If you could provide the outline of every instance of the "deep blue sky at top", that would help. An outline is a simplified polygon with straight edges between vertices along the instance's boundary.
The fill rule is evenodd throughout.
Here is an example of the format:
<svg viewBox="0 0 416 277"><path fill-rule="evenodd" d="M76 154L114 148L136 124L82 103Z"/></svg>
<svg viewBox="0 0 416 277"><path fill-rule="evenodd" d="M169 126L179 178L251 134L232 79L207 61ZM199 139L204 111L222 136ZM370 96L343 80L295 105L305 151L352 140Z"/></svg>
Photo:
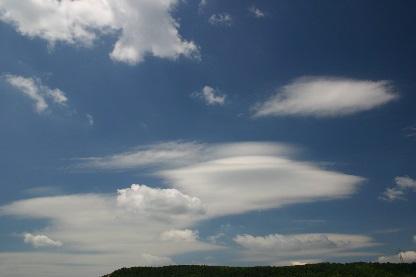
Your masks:
<svg viewBox="0 0 416 277"><path fill-rule="evenodd" d="M48 48L45 41L21 36L9 25L0 23L0 72L41 78L50 88L59 88L67 94L73 115L66 111L45 115L34 114L30 102L13 93L9 93L3 83L0 88L0 205L27 196L23 190L34 187L54 186L68 193L93 192L111 192L134 183L144 183L150 186L161 185L160 181L136 172L81 172L68 169L74 158L103 155L125 151L137 146L164 141L178 140L210 142L261 141L285 142L303 147L302 159L332 163L328 167L344 172L365 177L367 181L351 199L341 201L299 205L265 213L266 218L280 217L284 221L291 217L332 219L335 223L334 230L363 230L402 227L414 233L416 226L410 222L416 208L413 194L406 203L383 203L377 198L387 186L391 185L395 176L406 175L416 177L416 140L408 137L403 129L416 124L415 95L416 33L415 1L255 1L256 6L265 11L267 16L261 20L251 17L247 9L254 1L213 1L199 14L196 2L180 5L173 15L181 25L180 32L184 38L194 40L200 47L201 61L183 58L173 61L148 56L145 61L135 66L116 63L107 57L115 41L114 37L102 37L93 48L74 47L58 43L54 48ZM250 107L255 103L265 99L281 86L301 76L332 76L371 80L390 80L400 96L399 100L371 111L338 118L283 117L254 119L250 117ZM228 95L228 102L224 107L206 106L189 95L205 85L209 85ZM206 19L214 12L228 12L236 19L231 27L212 27ZM260 227L265 234L280 226L278 220ZM235 223L256 220L256 214L235 217ZM94 116L95 125L89 126L84 116L85 112ZM211 225L225 223L220 218ZM398 245L407 243L397 240Z"/></svg>

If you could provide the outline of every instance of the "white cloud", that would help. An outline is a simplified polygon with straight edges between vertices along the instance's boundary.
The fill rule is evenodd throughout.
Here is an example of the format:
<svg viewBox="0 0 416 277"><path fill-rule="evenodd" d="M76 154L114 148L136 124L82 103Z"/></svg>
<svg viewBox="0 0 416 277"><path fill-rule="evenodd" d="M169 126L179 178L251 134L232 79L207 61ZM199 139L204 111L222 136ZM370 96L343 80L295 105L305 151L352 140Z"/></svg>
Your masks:
<svg viewBox="0 0 416 277"><path fill-rule="evenodd" d="M413 179L408 176L399 176L395 178L395 181L398 187L402 189L409 189L416 190L416 180Z"/></svg>
<svg viewBox="0 0 416 277"><path fill-rule="evenodd" d="M301 261L292 261L290 265L293 266L301 266L309 264L319 263L322 261L318 260L303 260Z"/></svg>
<svg viewBox="0 0 416 277"><path fill-rule="evenodd" d="M404 128L403 127L403 132L405 132L405 136L409 138L415 138L416 136L416 126L409 126Z"/></svg>
<svg viewBox="0 0 416 277"><path fill-rule="evenodd" d="M415 263L416 261L416 252L414 251L404 251L395 255L389 256L382 256L378 258L378 262L381 263L403 263L401 262L408 263Z"/></svg>
<svg viewBox="0 0 416 277"><path fill-rule="evenodd" d="M249 11L254 17L259 18L265 17L265 15L263 11L258 8L254 6L251 6L249 9Z"/></svg>
<svg viewBox="0 0 416 277"><path fill-rule="evenodd" d="M316 163L298 161L293 157L294 147L276 143L254 142L214 144L203 144L180 142L173 142L141 148L135 152L133 151L100 158L88 158L79 166L93 168L106 169L141 168L151 166L154 175L160 177L170 186L188 195L199 198L204 205L208 216L242 213L253 210L274 208L289 204L343 198L352 195L364 179L360 177L341 173L321 168Z"/></svg>
<svg viewBox="0 0 416 277"><path fill-rule="evenodd" d="M166 231L161 234L161 238L163 241L167 241L186 242L192 242L197 240L198 238L198 233L199 232L188 229L183 229L185 230L172 230Z"/></svg>
<svg viewBox="0 0 416 277"><path fill-rule="evenodd" d="M345 253L350 253L362 248L368 248L376 245L370 236L359 235L343 234L321 233L312 233L310 234L297 234L293 235L273 234L265 236L254 236L246 234L234 236L234 241L239 245L244 248L243 255L254 260L272 260L278 257L316 257L317 255L330 257L337 256L341 256Z"/></svg>
<svg viewBox="0 0 416 277"><path fill-rule="evenodd" d="M56 274L58 269L70 275L74 271L93 273L98 276L103 269L137 265L151 265L156 261L164 263L173 263L172 256L198 251L220 250L224 247L217 244L200 241L196 232L191 230L197 223L210 218L262 209L268 209L290 204L348 197L355 192L363 178L321 168L315 163L298 161L294 158L295 148L283 144L260 142L209 144L190 142L169 142L139 148L133 151L105 157L83 160L81 166L100 169L147 168L151 166L150 170L153 175L162 179L170 188L153 188L143 185L136 185L118 190L117 194L87 194L41 197L17 201L0 208L0 216L10 216L47 222L45 228L35 231L39 234L46 234L51 238L57 238L65 243L53 259L49 260L48 253L16 253L20 258L9 264L0 259L0 271L5 272L10 266L15 267L23 263L30 265L22 276L66 276L62 273ZM60 262L66 258L71 258L74 252L79 256L70 261L82 263L83 268L71 265L63 266ZM35 268L31 262L34 259L44 266ZM9 254L0 252L0 258ZM331 240L337 240L332 237L327 237ZM152 259L145 257L157 257Z"/></svg>
<svg viewBox="0 0 416 277"><path fill-rule="evenodd" d="M324 261L317 259L303 259L301 260L281 260L272 263L272 266L300 266L310 264L322 263Z"/></svg>
<svg viewBox="0 0 416 277"><path fill-rule="evenodd" d="M258 104L253 108L255 117L278 116L306 116L327 117L344 116L372 109L387 103L399 97L387 81L368 81L349 79L321 77L314 77L312 78L300 78L287 85L282 87L278 92L267 100Z"/></svg>
<svg viewBox="0 0 416 277"><path fill-rule="evenodd" d="M208 20L211 25L215 25L220 26L218 25L227 26L231 26L233 20L230 14L226 13L220 13L216 14L212 14Z"/></svg>
<svg viewBox="0 0 416 277"><path fill-rule="evenodd" d="M45 235L34 235L30 233L25 233L23 237L24 237L24 242L28 244L30 244L36 248L41 247L60 247L63 245L62 242L53 240L47 236Z"/></svg>
<svg viewBox="0 0 416 277"><path fill-rule="evenodd" d="M176 0L86 0L82 1L62 0L50 0L46 1L30 0L26 1L2 0L0 4L0 20L12 24L18 32L25 36L42 38L52 45L59 42L75 45L92 46L97 37L108 34L117 34L118 38L110 55L113 60L133 64L141 62L147 54L162 58L176 58L181 55L190 57L199 53L197 47L193 42L182 39L178 31L179 23L173 19L170 13L180 1Z"/></svg>
<svg viewBox="0 0 416 277"><path fill-rule="evenodd" d="M408 176L398 176L396 177L395 178L395 185L392 187L385 190L380 198L380 199L388 201L402 200L406 200L405 195L408 190L412 190L416 192L416 180L413 179Z"/></svg>
<svg viewBox="0 0 416 277"><path fill-rule="evenodd" d="M92 126L94 125L94 117L90 114L86 114L86 118L89 125Z"/></svg>
<svg viewBox="0 0 416 277"><path fill-rule="evenodd" d="M219 105L221 106L225 104L226 96L227 95L222 94L217 90L209 86L204 86L201 91L195 92L190 96L201 98L207 105Z"/></svg>
<svg viewBox="0 0 416 277"><path fill-rule="evenodd" d="M182 215L189 216L203 214L204 210L201 200L196 197L193 197L186 195L175 189L165 189L151 188L144 185L138 185L134 184L129 188L118 190L117 203L119 206L133 212L142 213L152 217L164 217L166 214L171 215Z"/></svg>
<svg viewBox="0 0 416 277"><path fill-rule="evenodd" d="M383 193L380 199L388 201L402 200L406 199L404 197L405 192L401 190L396 188L387 188Z"/></svg>
<svg viewBox="0 0 416 277"><path fill-rule="evenodd" d="M68 99L62 91L58 89L52 89L42 84L42 82L38 79L31 78L14 75L4 75L3 78L9 85L13 87L24 95L32 100L35 104L35 108L36 112L41 113L47 110L50 104L66 105Z"/></svg>
<svg viewBox="0 0 416 277"><path fill-rule="evenodd" d="M53 102L64 105L67 101L68 100L64 93L64 92L60 91L62 90L56 89L52 89L47 90L47 96L49 96L53 101Z"/></svg>
<svg viewBox="0 0 416 277"><path fill-rule="evenodd" d="M145 147L139 147L131 151L121 153L103 157L90 157L81 159L80 167L113 170L131 169L135 168L153 166L162 164L167 167L172 166L176 166L190 163L198 159L202 146L196 143L190 142L183 143L179 142L167 142L165 143L156 144Z"/></svg>
<svg viewBox="0 0 416 277"><path fill-rule="evenodd" d="M413 238L413 242L415 242L416 244L416 235L414 235Z"/></svg>
<svg viewBox="0 0 416 277"><path fill-rule="evenodd" d="M220 146L211 148L213 158L201 162L179 168L160 171L159 175L166 179L168 183L188 194L198 196L206 206L207 213L211 215L219 215L243 213L254 210L275 208L289 204L347 197L356 191L358 185L363 179L359 177L322 169L312 163L300 162L276 153L280 145L263 145L259 143L243 144L231 144L227 147ZM271 152L265 153L269 148Z"/></svg>
<svg viewBox="0 0 416 277"><path fill-rule="evenodd" d="M198 3L198 8L200 11L206 7L208 3L208 0L200 0L199 5Z"/></svg>
<svg viewBox="0 0 416 277"><path fill-rule="evenodd" d="M25 219L40 220L47 222L44 228L35 232L39 234L47 234L49 238L57 238L64 243L51 259L47 252L7 253L0 253L0 257L17 255L19 259L13 260L6 263L4 259L0 258L0 271L4 273L11 267L16 267L20 264L28 265L19 276L32 276L36 277L55 276L71 276L73 269L82 272L77 276L99 276L121 267L127 266L173 264L172 256L195 251L219 250L218 246L199 241L197 236L184 242L179 240L161 240L160 235L171 230L185 230L203 217L193 211L176 209L180 200L185 202L183 206L187 207L189 200L181 194L180 199L172 200L169 190L157 189L152 193L146 186L147 193L142 193L141 205L133 205L131 198L126 202L119 196L124 194L82 194L33 198L14 202L8 205L0 207L0 216L11 216ZM55 275L54 267L58 267L62 271ZM36 267L31 261L36 260L40 266ZM163 217L157 216L160 211L164 212ZM166 208L171 206L174 202L172 211ZM133 193L130 189L126 189L126 193ZM131 205L135 209L125 209ZM175 191L174 198L179 198ZM66 260L72 263L62 263ZM85 274L86 272L95 274Z"/></svg>

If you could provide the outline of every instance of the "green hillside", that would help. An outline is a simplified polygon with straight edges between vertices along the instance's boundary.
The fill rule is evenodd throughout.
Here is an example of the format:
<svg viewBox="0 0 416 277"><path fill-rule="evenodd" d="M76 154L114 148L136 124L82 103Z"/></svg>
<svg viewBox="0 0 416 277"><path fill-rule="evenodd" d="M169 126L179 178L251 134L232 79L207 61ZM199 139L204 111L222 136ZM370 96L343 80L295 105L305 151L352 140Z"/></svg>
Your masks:
<svg viewBox="0 0 416 277"><path fill-rule="evenodd" d="M410 264L389 264L367 263L335 264L324 263L322 264L316 264L301 266L279 267L237 267L182 265L176 266L154 267L142 267L126 268L120 269L103 277L168 277L175 277L179 276L192 277L197 277L201 276L206 277L234 276L239 277L246 277L257 276L261 277L276 276L288 276L292 277L301 276L333 276L346 277L369 276L373 277L388 276L399 276L416 277L416 263Z"/></svg>

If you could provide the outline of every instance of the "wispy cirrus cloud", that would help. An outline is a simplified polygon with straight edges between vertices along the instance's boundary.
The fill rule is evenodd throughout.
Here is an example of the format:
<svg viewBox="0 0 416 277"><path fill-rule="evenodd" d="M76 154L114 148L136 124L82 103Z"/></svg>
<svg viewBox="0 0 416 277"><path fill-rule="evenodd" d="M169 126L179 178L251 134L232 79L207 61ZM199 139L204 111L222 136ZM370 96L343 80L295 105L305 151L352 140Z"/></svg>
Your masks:
<svg viewBox="0 0 416 277"><path fill-rule="evenodd" d="M275 94L265 101L259 103L253 107L253 117L260 117L287 116L301 116L330 117L345 116L373 109L399 98L389 81L373 81L327 77L303 77L295 80L279 89Z"/></svg>
<svg viewBox="0 0 416 277"><path fill-rule="evenodd" d="M416 136L416 126L412 125L413 126L409 126L402 129L402 132L403 130L405 136L409 138L415 138Z"/></svg>
<svg viewBox="0 0 416 277"><path fill-rule="evenodd" d="M0 1L0 20L10 24L21 34L28 37L37 37L45 40L51 45L60 42L72 45L82 45L90 48L101 35L116 34L118 38L110 55L113 60L130 64L136 64L142 61L147 54L162 58L174 59L180 56L192 57L198 54L198 48L194 42L185 40L181 36L178 30L180 25L171 15L171 10L181 2L177 0L132 1L124 0L98 0L76 1L69 0L55 1L41 1L29 0L23 5L19 2L11 0Z"/></svg>
<svg viewBox="0 0 416 277"><path fill-rule="evenodd" d="M394 178L395 182L395 185L391 187L386 189L380 197L380 199L387 201L406 200L405 196L408 191L412 191L416 192L416 180L413 179L408 176L398 176Z"/></svg>
<svg viewBox="0 0 416 277"><path fill-rule="evenodd" d="M68 99L64 92L56 88L52 89L43 84L40 79L15 75L7 74L2 76L3 80L12 87L18 92L22 94L34 102L35 110L38 113L43 113L48 109L50 105L55 105L64 106L68 103Z"/></svg>

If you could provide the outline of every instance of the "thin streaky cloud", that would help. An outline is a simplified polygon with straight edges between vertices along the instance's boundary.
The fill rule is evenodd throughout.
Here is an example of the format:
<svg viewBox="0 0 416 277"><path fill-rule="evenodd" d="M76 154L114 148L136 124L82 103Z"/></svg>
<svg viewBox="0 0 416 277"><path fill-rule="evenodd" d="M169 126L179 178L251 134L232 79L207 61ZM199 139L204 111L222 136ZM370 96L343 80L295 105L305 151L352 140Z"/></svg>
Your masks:
<svg viewBox="0 0 416 277"><path fill-rule="evenodd" d="M51 105L66 106L68 99L64 92L56 88L52 89L43 84L41 80L37 78L27 77L16 75L7 74L2 76L2 80L3 80L17 91L28 98L34 102L35 110L38 113L42 113L46 111Z"/></svg>

